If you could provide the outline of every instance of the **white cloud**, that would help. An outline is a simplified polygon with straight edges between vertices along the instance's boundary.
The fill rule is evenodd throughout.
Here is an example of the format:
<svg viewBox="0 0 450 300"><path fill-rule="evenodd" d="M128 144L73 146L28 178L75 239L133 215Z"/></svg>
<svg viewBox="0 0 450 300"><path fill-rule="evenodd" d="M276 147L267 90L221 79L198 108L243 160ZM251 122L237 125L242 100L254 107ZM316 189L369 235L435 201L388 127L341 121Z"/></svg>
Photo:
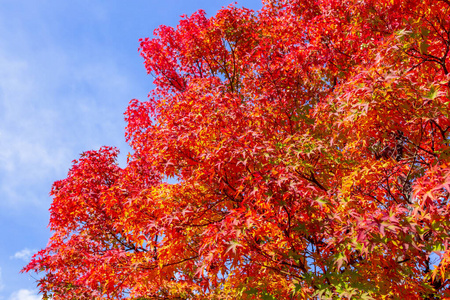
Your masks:
<svg viewBox="0 0 450 300"><path fill-rule="evenodd" d="M15 253L11 258L24 260L24 261L28 262L31 258L31 257L35 252L36 254L36 250L31 250L27 248L24 249Z"/></svg>
<svg viewBox="0 0 450 300"><path fill-rule="evenodd" d="M9 300L40 300L43 298L40 296L36 295L36 292L34 291L29 290L25 289L20 289L20 290L13 293L11 295L9 298Z"/></svg>

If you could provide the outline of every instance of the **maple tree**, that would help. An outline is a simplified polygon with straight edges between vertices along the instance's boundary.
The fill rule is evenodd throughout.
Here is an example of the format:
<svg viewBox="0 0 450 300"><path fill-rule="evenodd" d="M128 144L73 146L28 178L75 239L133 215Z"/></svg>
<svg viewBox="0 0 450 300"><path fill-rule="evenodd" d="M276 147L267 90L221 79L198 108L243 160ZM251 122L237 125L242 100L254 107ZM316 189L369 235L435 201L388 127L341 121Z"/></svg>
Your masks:
<svg viewBox="0 0 450 300"><path fill-rule="evenodd" d="M259 12L231 6L222 9L209 19L202 10L184 17L176 28L160 26L153 38L141 39L140 48L148 72L154 75L155 88L147 101L132 100L126 112L126 137L133 150L124 169L116 165L117 149L108 147L86 152L74 162L67 178L53 184L50 224L53 234L47 247L36 254L23 271L44 272L38 284L45 298L62 299L385 299L450 299L450 251L450 146L450 2L446 0L376 0L265 0ZM169 177L178 179L174 185L164 182Z"/></svg>

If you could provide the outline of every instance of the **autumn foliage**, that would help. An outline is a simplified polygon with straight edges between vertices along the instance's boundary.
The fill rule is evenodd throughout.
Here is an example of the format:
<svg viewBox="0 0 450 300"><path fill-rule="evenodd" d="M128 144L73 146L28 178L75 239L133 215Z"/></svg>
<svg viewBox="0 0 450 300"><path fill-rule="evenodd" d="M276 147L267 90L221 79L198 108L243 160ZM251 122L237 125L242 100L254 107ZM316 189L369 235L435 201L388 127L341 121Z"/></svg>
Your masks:
<svg viewBox="0 0 450 300"><path fill-rule="evenodd" d="M141 40L140 49L147 71L154 76L155 87L147 101L132 100L125 114L127 122L126 137L133 150L124 169L116 165L117 149L108 147L86 152L74 162L67 178L53 184L50 228L54 232L47 247L38 253L24 270L42 272L38 284L45 298L64 299L450 299L450 291L450 1L444 0L265 0L260 12L229 6L208 19L203 10L182 19L176 28L160 26L152 37Z"/></svg>

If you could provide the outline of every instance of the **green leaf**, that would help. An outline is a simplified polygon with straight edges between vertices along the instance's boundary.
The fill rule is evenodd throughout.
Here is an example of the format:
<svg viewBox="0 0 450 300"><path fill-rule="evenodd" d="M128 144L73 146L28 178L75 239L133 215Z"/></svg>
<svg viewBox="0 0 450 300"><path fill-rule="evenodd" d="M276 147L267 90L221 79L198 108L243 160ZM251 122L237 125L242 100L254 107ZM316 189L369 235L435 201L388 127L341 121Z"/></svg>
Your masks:
<svg viewBox="0 0 450 300"><path fill-rule="evenodd" d="M421 31L422 36L426 37L424 38L428 37L430 31L426 28L424 27L423 28L422 26Z"/></svg>
<svg viewBox="0 0 450 300"><path fill-rule="evenodd" d="M276 300L276 297L275 299L272 295L265 293L264 293L261 298L261 299L266 300Z"/></svg>
<svg viewBox="0 0 450 300"><path fill-rule="evenodd" d="M338 271L340 269L344 262L344 261L346 262L347 260L346 255L342 252L341 252L337 254L336 257L335 263L336 263Z"/></svg>
<svg viewBox="0 0 450 300"><path fill-rule="evenodd" d="M299 225L293 228L292 229L292 230L297 231L305 232L307 229L305 225L306 224L297 224Z"/></svg>
<svg viewBox="0 0 450 300"><path fill-rule="evenodd" d="M258 290L254 288L250 288L250 289L245 291L246 294L249 295L256 295L258 292Z"/></svg>
<svg viewBox="0 0 450 300"><path fill-rule="evenodd" d="M432 249L434 250L432 251L445 251L445 248L443 244L437 244L433 245Z"/></svg>
<svg viewBox="0 0 450 300"><path fill-rule="evenodd" d="M434 100L438 95L438 93L439 89L434 86L431 86L430 90L429 91L425 97L426 98L432 100Z"/></svg>
<svg viewBox="0 0 450 300"><path fill-rule="evenodd" d="M421 54L427 54L427 50L430 45L426 43L426 41L422 42L419 43L420 51Z"/></svg>

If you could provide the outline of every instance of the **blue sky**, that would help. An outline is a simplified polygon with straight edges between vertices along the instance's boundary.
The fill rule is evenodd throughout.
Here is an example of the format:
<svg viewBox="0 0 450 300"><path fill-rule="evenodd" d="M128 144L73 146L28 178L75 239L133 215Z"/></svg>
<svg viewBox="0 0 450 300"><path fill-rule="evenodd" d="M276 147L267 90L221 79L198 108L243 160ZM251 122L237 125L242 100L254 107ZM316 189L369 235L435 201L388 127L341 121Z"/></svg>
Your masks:
<svg viewBox="0 0 450 300"><path fill-rule="evenodd" d="M173 26L177 24L182 14L190 14L199 9L204 9L210 17L220 8L229 4L232 0L137 0L129 1L107 0L0 0L0 238L0 300L39 300L34 279L28 274L19 274L20 269L26 264L32 253L46 246L50 233L47 227L51 200L48 193L53 182L65 177L73 159L77 159L81 152L105 145L116 146L121 149L120 164L124 166L129 148L125 142L123 113L129 101L134 98L144 100L153 86L151 77L146 74L142 60L137 51L139 38L150 37L154 29L162 24ZM238 5L258 10L261 6L260 0L241 0Z"/></svg>

